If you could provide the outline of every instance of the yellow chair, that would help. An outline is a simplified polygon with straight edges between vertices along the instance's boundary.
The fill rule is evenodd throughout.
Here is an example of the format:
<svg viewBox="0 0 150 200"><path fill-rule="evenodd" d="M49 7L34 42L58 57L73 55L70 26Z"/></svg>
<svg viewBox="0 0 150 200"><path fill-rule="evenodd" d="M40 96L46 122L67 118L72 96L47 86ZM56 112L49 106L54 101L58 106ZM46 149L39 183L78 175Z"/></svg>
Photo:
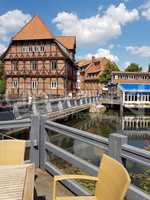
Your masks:
<svg viewBox="0 0 150 200"><path fill-rule="evenodd" d="M24 164L25 147L25 141L23 140L0 140L0 165L19 165Z"/></svg>
<svg viewBox="0 0 150 200"><path fill-rule="evenodd" d="M87 176L81 175L73 175L55 176L54 179L53 198L53 200L123 200L128 189L130 182L131 181L127 171L126 170L119 162L106 155L103 155L98 175L98 177ZM56 182L59 181L66 180L68 179L80 179L96 181L96 185L95 194L94 196L79 196L75 197L70 196L66 197L67 196L61 197L56 197Z"/></svg>

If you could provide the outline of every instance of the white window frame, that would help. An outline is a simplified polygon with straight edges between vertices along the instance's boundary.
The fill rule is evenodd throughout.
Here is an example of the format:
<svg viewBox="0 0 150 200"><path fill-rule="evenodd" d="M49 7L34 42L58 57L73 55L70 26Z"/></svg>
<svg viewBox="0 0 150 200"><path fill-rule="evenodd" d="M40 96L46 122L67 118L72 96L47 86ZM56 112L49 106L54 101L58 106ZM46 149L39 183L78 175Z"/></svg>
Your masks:
<svg viewBox="0 0 150 200"><path fill-rule="evenodd" d="M36 71L38 69L38 65L37 61L31 61L31 70Z"/></svg>
<svg viewBox="0 0 150 200"><path fill-rule="evenodd" d="M18 89L18 80L13 80L12 83L12 88L14 89Z"/></svg>
<svg viewBox="0 0 150 200"><path fill-rule="evenodd" d="M51 70L53 71L57 70L57 66L58 68L57 64L57 60L52 60L51 63Z"/></svg>
<svg viewBox="0 0 150 200"><path fill-rule="evenodd" d="M38 87L38 82L36 80L32 80L31 85L32 90L33 89L37 89Z"/></svg>
<svg viewBox="0 0 150 200"><path fill-rule="evenodd" d="M57 81L52 81L51 84L51 89L57 89L58 86Z"/></svg>

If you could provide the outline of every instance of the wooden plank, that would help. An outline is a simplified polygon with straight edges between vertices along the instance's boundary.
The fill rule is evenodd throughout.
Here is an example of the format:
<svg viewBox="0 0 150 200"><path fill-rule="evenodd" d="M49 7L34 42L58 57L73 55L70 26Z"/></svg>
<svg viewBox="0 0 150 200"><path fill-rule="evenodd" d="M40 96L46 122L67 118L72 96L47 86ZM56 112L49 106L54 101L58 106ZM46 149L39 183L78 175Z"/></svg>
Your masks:
<svg viewBox="0 0 150 200"><path fill-rule="evenodd" d="M33 200L34 184L34 175L35 169L34 165L30 165L28 168L27 166L26 177L24 188L23 196L23 200Z"/></svg>
<svg viewBox="0 0 150 200"><path fill-rule="evenodd" d="M22 167L14 166L16 167L4 166L0 167L0 200L22 200L23 191L24 187L24 183L26 175L26 168L24 164Z"/></svg>

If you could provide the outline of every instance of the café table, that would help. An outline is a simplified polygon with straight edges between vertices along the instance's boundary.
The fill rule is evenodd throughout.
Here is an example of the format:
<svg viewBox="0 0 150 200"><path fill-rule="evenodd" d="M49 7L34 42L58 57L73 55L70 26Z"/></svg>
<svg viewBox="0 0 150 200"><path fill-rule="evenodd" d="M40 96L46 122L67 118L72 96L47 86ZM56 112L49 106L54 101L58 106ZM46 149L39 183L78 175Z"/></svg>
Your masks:
<svg viewBox="0 0 150 200"><path fill-rule="evenodd" d="M0 168L0 200L33 200L34 186L34 172L35 168L33 164L26 164L22 165L18 165L14 166L10 165L1 165Z"/></svg>

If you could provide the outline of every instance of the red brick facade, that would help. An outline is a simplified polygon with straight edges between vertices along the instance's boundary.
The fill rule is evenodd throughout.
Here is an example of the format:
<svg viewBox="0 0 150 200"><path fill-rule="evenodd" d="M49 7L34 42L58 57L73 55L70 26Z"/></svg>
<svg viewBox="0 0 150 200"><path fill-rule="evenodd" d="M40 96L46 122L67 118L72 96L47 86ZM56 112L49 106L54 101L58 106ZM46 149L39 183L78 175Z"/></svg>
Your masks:
<svg viewBox="0 0 150 200"><path fill-rule="evenodd" d="M80 89L84 94L84 95L88 96L100 94L102 91L103 86L100 82L100 75L103 73L107 66L111 61L105 58L94 58L94 57L90 60L81 60L77 62L78 67L80 71Z"/></svg>
<svg viewBox="0 0 150 200"><path fill-rule="evenodd" d="M58 41L52 34L42 22L39 17L35 16L30 21L30 22L21 29L12 40L7 50L3 55L5 71L6 81L6 94L11 97L28 96L39 96L44 95L49 96L53 95L62 96L66 95L69 93L76 93L76 67L74 63L76 43L75 45L75 37L66 37L63 41L63 35Z"/></svg>

